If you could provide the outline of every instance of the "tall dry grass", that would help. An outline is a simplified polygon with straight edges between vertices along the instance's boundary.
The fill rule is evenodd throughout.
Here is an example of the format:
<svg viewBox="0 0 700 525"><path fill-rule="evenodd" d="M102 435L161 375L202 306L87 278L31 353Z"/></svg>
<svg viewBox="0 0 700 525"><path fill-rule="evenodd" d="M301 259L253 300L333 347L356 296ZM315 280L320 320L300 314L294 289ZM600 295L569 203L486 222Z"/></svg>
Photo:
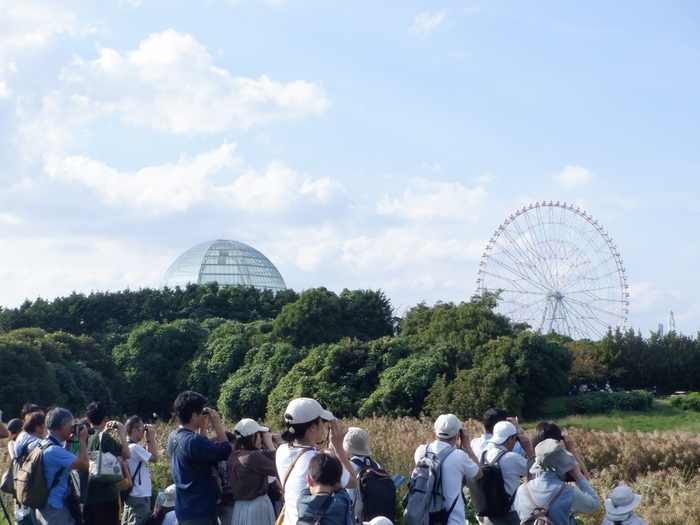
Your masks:
<svg viewBox="0 0 700 525"><path fill-rule="evenodd" d="M572 429L567 431L574 439L580 454L591 473L592 484L602 501L618 483L623 482L644 496L637 513L650 525L677 525L700 524L700 436L683 432L609 432ZM363 420L349 419L344 421L345 426L361 426L371 434L370 447L376 460L392 474L400 473L408 477L412 469L414 450L418 445L432 440L432 422L427 420L372 418ZM160 422L157 426L157 439L162 460L151 468L155 485L162 489L172 482L167 451L167 436L174 426ZM602 510L591 516L579 516L585 525L599 525L604 514ZM482 433L481 423L470 420L466 425L473 437ZM0 468L6 469L9 462L7 450L3 445L0 449ZM401 499L405 493L405 483L398 492ZM9 505L9 498L4 498L5 503Z"/></svg>

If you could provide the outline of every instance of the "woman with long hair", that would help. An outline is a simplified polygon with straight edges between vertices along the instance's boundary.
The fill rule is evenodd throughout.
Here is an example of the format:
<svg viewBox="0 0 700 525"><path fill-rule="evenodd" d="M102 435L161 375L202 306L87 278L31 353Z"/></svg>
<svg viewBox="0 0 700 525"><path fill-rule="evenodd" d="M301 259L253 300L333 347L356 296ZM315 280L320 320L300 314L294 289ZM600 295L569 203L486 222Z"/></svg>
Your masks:
<svg viewBox="0 0 700 525"><path fill-rule="evenodd" d="M260 449L263 443L268 450L274 451L275 447L268 428L260 426L257 422L251 419L242 419L236 426L234 432L236 437L235 450L229 458L228 463L229 482L234 501L233 512L231 523L221 525L273 525L275 521L275 514L271 501L268 496L269 478L277 475L275 462L263 454Z"/></svg>

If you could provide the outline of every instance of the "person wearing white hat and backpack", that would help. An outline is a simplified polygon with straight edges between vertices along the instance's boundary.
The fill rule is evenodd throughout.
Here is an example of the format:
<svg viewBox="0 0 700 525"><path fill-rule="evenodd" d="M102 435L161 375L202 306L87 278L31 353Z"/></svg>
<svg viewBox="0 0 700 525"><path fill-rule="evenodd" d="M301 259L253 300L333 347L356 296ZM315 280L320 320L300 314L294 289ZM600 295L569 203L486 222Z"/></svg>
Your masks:
<svg viewBox="0 0 700 525"><path fill-rule="evenodd" d="M604 504L606 511L605 517L601 525L645 525L645 522L635 514L634 509L641 503L642 495L634 494L628 486L621 485L611 491L609 499L605 500Z"/></svg>
<svg viewBox="0 0 700 525"><path fill-rule="evenodd" d="M343 467L341 486L345 488L355 488L357 484L355 471L342 446L344 436L340 423L331 412L324 409L316 400L309 398L296 398L289 403L284 414L286 430L281 436L286 442L278 447L275 460L279 479L282 481L285 502L283 510L284 514L283 525L296 525L298 518L297 502L302 491L307 485L308 466L312 457L319 453L325 438L325 426L327 422L330 427L330 445Z"/></svg>

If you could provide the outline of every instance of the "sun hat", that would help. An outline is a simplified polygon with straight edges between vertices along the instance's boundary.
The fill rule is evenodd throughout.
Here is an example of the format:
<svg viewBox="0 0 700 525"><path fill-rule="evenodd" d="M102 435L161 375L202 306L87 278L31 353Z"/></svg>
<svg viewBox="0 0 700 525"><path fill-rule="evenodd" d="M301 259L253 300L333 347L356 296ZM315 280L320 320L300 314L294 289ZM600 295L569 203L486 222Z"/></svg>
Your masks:
<svg viewBox="0 0 700 525"><path fill-rule="evenodd" d="M364 430L358 427L349 427L343 441L343 448L345 451L358 456L372 456L368 446L369 438L369 434Z"/></svg>
<svg viewBox="0 0 700 525"><path fill-rule="evenodd" d="M297 398L291 401L286 408L284 416L285 420L288 424L300 424L310 422L320 417L325 421L330 421L336 418L332 413L324 409L315 399L301 397L303 398Z"/></svg>
<svg viewBox="0 0 700 525"><path fill-rule="evenodd" d="M23 425L23 421L21 419L15 418L10 420L6 426L7 430L12 434L19 434L19 433L22 429Z"/></svg>
<svg viewBox="0 0 700 525"><path fill-rule="evenodd" d="M234 432L241 437L247 437L255 434L258 432L268 432L269 428L260 426L254 419L244 418L235 425Z"/></svg>
<svg viewBox="0 0 700 525"><path fill-rule="evenodd" d="M516 435L517 431L514 425L507 421L501 421L494 426L493 433L492 437L488 441L495 444L501 444L505 442L510 436Z"/></svg>
<svg viewBox="0 0 700 525"><path fill-rule="evenodd" d="M437 418L434 424L434 430L437 438L450 439L457 435L462 427L462 422L453 414L443 414Z"/></svg>
<svg viewBox="0 0 700 525"><path fill-rule="evenodd" d="M164 491L165 498L163 502L162 507L175 507L176 491L176 484L171 484L173 485L168 486Z"/></svg>
<svg viewBox="0 0 700 525"><path fill-rule="evenodd" d="M576 462L572 454L565 450L559 441L552 439L545 439L537 445L535 449L536 459L534 464L530 469L530 473L537 474L544 472L552 472L562 479L564 479L565 474L573 468Z"/></svg>
<svg viewBox="0 0 700 525"><path fill-rule="evenodd" d="M641 503L642 495L634 494L630 488L622 484L611 491L609 499L605 500L604 504L606 511L606 517L613 521L617 520L621 520L627 517L630 512Z"/></svg>
<svg viewBox="0 0 700 525"><path fill-rule="evenodd" d="M378 516L367 522L363 522L363 525L393 525L393 522L389 519L385 517L381 516Z"/></svg>

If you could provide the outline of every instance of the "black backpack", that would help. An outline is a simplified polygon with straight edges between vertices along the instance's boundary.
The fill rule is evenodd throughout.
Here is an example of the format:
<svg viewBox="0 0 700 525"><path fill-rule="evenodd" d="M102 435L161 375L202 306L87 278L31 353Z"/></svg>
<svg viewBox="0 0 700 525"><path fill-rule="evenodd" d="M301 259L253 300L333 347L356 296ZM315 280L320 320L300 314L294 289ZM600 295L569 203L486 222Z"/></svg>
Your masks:
<svg viewBox="0 0 700 525"><path fill-rule="evenodd" d="M504 480L502 472L498 462L507 451L503 450L489 463L485 458L486 451L483 452L480 460L483 476L479 479L467 478L467 483L471 497L472 504L477 516L482 517L498 516L506 514L510 511L513 501L513 497L507 493L505 489Z"/></svg>
<svg viewBox="0 0 700 525"><path fill-rule="evenodd" d="M376 462L366 457L364 461L359 458L354 458L350 461L361 468L357 474L358 484L353 505L353 524L361 524L376 517L383 516L395 522L396 506L396 486L385 470L381 469Z"/></svg>

